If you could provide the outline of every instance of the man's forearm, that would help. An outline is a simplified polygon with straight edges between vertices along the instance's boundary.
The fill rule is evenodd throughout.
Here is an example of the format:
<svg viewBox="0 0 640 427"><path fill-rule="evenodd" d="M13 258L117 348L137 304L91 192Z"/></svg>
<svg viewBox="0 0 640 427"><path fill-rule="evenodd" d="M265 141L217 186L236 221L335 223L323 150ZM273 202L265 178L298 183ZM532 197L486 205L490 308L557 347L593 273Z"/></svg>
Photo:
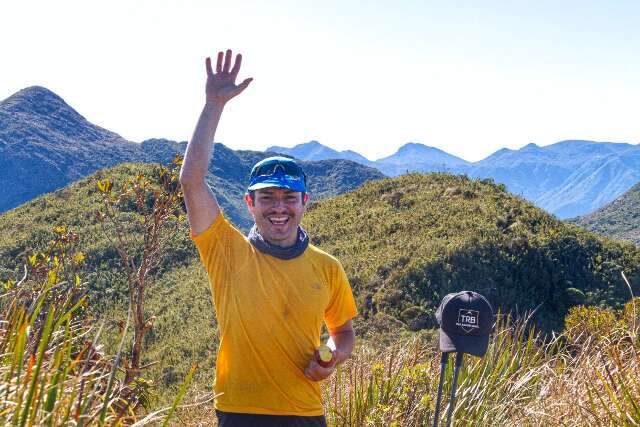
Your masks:
<svg viewBox="0 0 640 427"><path fill-rule="evenodd" d="M183 185L191 183L202 183L206 176L210 159L213 153L213 146L215 134L224 106L220 104L206 103L202 111L198 121L191 140L187 146L180 175L180 180Z"/></svg>
<svg viewBox="0 0 640 427"><path fill-rule="evenodd" d="M333 349L336 359L336 364L342 363L349 358L353 350L355 343L355 334L353 330L335 333L331 336L327 343L328 346Z"/></svg>

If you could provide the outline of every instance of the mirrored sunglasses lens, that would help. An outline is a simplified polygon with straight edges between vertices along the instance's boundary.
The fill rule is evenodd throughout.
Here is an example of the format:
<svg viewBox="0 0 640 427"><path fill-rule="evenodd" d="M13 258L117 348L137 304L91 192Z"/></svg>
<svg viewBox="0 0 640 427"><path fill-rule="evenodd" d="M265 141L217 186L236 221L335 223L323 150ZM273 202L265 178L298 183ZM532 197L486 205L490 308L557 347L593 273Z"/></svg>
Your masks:
<svg viewBox="0 0 640 427"><path fill-rule="evenodd" d="M278 170L282 170L283 174L291 177L296 179L300 179L301 172L299 168L294 165L288 164L276 163L261 166L256 172L256 176L266 176L274 174Z"/></svg>

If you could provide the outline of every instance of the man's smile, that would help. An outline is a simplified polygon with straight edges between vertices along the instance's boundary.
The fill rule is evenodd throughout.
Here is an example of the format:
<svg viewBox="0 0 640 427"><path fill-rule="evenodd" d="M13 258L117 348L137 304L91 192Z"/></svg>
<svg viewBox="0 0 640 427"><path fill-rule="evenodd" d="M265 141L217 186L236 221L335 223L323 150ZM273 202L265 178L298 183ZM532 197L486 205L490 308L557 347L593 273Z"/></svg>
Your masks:
<svg viewBox="0 0 640 427"><path fill-rule="evenodd" d="M286 225L287 224L289 220L289 216L285 215L274 215L267 217L267 218L271 224L278 226Z"/></svg>

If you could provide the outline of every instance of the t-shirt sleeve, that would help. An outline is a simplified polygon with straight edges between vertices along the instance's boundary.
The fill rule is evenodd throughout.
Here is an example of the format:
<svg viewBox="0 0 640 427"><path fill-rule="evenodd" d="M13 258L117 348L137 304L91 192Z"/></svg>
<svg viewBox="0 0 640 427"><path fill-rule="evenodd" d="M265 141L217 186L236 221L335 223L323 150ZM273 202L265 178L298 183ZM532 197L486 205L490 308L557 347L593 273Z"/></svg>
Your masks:
<svg viewBox="0 0 640 427"><path fill-rule="evenodd" d="M243 235L234 227L229 223L221 212L208 228L203 232L195 236L190 235L197 248L202 262L208 274L211 287L214 297L219 296L221 291L220 284L229 283L229 277L232 265L235 265L242 256L242 250L247 246Z"/></svg>
<svg viewBox="0 0 640 427"><path fill-rule="evenodd" d="M332 293L330 301L325 311L324 315L325 323L329 329L333 329L342 325L357 315L357 309L351 288L347 277L341 264L337 261L332 273Z"/></svg>

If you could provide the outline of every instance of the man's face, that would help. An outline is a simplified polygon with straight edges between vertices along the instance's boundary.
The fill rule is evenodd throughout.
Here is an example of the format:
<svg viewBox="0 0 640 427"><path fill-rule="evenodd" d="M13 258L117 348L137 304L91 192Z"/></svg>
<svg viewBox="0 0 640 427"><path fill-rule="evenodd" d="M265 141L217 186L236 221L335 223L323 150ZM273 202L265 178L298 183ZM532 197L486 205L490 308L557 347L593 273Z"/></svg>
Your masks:
<svg viewBox="0 0 640 427"><path fill-rule="evenodd" d="M258 230L264 239L273 244L283 247L291 246L295 244L297 236L297 228L301 221L305 208L308 197L307 193L296 192L286 189L273 187L263 189L255 190L253 202L248 194L245 197L248 208L254 219Z"/></svg>

